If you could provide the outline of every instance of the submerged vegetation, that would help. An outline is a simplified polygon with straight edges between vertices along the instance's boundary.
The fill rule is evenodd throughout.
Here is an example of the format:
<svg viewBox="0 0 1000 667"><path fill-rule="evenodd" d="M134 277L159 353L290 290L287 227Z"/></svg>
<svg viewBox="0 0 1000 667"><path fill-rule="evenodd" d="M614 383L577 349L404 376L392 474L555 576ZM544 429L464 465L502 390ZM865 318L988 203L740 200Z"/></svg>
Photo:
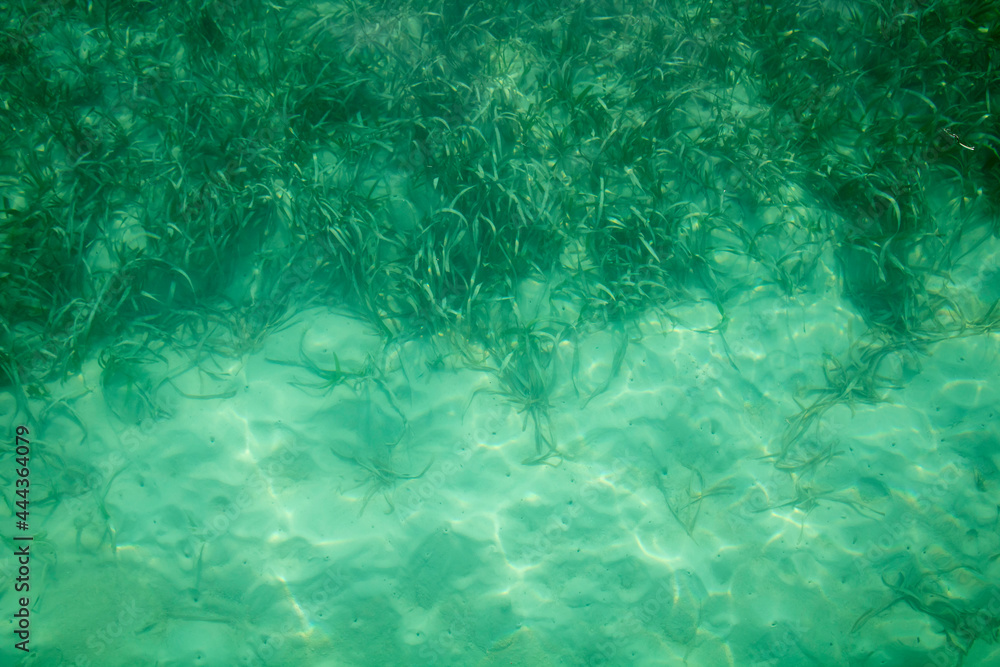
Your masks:
<svg viewBox="0 0 1000 667"><path fill-rule="evenodd" d="M526 279L546 283L570 327L602 327L685 301L711 299L722 314L752 278L768 280L791 296L813 289L818 261L833 248L847 296L873 329L871 360L883 345L915 344L996 326L997 305L961 297L947 277L957 261L996 234L998 139L990 127L995 18L989 9L942 1L908 13L875 3L782 3L772 6L664 3L627 7L607 1L491 7L483 3L251 3L246 9L221 1L144 13L111 3L7 7L1 65L4 91L3 263L3 365L5 381L16 388L65 376L96 350L154 332L169 336L212 313L248 340L306 301L349 305L388 339L435 332L490 347L487 332ZM506 384L528 401L531 421L545 421L536 379L516 362ZM855 390L823 399L860 398Z"/></svg>
<svg viewBox="0 0 1000 667"><path fill-rule="evenodd" d="M87 432L70 401L99 388L112 417L130 426L167 414L159 392L170 385L185 399L234 396L234 369L307 305L346 309L392 346L423 337L447 346L459 365L486 373L488 388L520 420L524 465L557 465L570 456L552 417L570 395L584 408L610 390L645 314L672 321L683 304L711 303L720 316L717 326L693 330L719 336L733 369L739 369L725 337L731 311L762 286L792 302L834 289L866 330L838 333L815 375L823 385L799 387L798 407L764 453L793 491L760 510L799 511L804 522L815 507L843 507L866 519L883 513L817 476L847 448L826 439L820 424L837 411L884 403L914 375L931 344L1000 329L998 270L976 264L1000 236L1000 131L997 124L1000 12L995 3L793 0L788 2L385 0L373 2L178 0L152 2L4 2L0 22L0 386L13 395L17 420L58 413ZM294 387L311 396L380 393L393 416L407 422L374 359L348 368L335 353L321 360L300 347L268 362L294 367ZM856 630L899 601L935 620L962 654L977 638L996 640L996 615L972 634L962 617L975 610L901 574L884 581L892 600L859 618ZM685 481L653 479L677 524L694 540L703 507L714 508L736 491L729 477L692 471ZM332 452L367 483L360 509L381 494L391 512L393 488L428 471L396 469L396 433L367 447ZM580 381L580 338L599 331L613 339L606 377ZM55 394L48 387L77 376L85 363L97 360L101 386ZM166 349L188 361L171 369ZM197 390L180 381L188 372L197 375Z"/></svg>

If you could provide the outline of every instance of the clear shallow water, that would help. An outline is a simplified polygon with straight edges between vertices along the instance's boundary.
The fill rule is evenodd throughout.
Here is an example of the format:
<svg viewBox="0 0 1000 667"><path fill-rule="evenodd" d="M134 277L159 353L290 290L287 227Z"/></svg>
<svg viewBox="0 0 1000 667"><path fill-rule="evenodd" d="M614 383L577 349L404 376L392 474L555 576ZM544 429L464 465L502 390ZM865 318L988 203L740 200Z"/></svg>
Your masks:
<svg viewBox="0 0 1000 667"><path fill-rule="evenodd" d="M302 3L286 6L217 3L202 6L46 5L6 8L3 50L2 410L11 440L1 477L8 511L0 598L13 638L0 648L10 664L79 665L993 665L1000 599L997 583L997 149L993 89L997 12L956 3L908 7L810 3L733 7L598 3L533 6ZM30 537L30 591L18 582L17 537ZM27 429L28 464L18 461L16 428ZM27 508L18 505L16 479L30 479Z"/></svg>

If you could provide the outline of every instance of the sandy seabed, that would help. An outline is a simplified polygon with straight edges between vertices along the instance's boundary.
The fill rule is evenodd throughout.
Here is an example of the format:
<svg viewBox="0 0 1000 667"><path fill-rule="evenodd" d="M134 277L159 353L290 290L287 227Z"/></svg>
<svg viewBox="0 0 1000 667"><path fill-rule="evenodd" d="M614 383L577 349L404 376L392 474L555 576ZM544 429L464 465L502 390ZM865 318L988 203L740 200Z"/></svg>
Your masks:
<svg viewBox="0 0 1000 667"><path fill-rule="evenodd" d="M623 328L563 341L553 356L549 406L543 413L511 402L493 373L450 362L447 341L418 339L387 346L360 321L337 311L309 309L244 358L193 359L191 353L163 349L166 372L157 395L162 417L123 429L108 405L129 409L130 394L103 397L96 360L59 390L69 398L43 415L45 450L65 452L43 463L57 496L34 508L41 523L32 548L38 583L34 665L667 665L924 664L930 656L950 665L967 648L964 665L994 665L1000 657L994 644L975 640L1000 612L1000 591L986 584L996 569L998 356L995 333L935 343L916 361L903 350L881 363L882 402L839 400L795 433L836 358L850 358L841 332L864 325L840 299L832 271L826 295L812 302L754 290L730 314L725 336L710 332L720 313L708 302L648 316ZM952 600L969 618L935 617L934 601ZM558 453L529 465L538 455L536 427ZM617 375L612 363L628 337Z"/></svg>

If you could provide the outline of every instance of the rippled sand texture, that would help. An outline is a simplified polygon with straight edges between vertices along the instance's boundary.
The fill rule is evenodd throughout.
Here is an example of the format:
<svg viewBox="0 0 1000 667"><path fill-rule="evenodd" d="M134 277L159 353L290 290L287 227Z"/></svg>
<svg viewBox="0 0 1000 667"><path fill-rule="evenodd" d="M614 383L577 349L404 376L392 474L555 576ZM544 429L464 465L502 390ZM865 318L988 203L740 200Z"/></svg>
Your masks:
<svg viewBox="0 0 1000 667"><path fill-rule="evenodd" d="M990 2L712 2L225 2L37 2L4 7L0 54L0 413L11 443L18 425L31 432L27 467L9 448L1 459L0 609L14 631L14 610L30 610L30 654L5 633L0 665L125 667L646 666L983 666L1000 664L1000 139L996 130L999 12ZM31 535L30 590L21 590L11 538ZM17 494L18 467L30 469L30 502Z"/></svg>

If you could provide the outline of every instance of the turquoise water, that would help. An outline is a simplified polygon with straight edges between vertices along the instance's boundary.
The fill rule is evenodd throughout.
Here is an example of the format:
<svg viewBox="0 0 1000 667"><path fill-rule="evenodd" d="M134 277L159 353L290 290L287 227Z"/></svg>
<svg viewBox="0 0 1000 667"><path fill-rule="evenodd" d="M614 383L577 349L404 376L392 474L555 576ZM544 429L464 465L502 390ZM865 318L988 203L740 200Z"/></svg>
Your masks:
<svg viewBox="0 0 1000 667"><path fill-rule="evenodd" d="M3 417L0 607L7 627L0 654L9 665L470 665L1000 665L1000 501L997 412L1000 404L1000 141L997 123L1000 11L987 2L634 3L62 2L4 3L0 59L0 318L0 413Z"/></svg>

